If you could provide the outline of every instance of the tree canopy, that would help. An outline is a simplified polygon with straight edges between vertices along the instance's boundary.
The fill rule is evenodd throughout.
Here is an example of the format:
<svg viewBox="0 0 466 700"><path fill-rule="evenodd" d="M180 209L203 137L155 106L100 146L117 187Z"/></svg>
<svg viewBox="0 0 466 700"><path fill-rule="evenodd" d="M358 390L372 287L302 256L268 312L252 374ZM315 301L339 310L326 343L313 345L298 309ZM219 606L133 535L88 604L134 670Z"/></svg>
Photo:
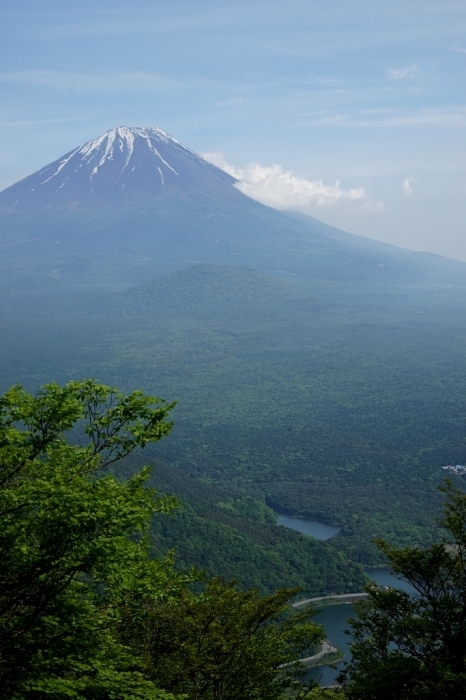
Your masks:
<svg viewBox="0 0 466 700"><path fill-rule="evenodd" d="M178 503L173 497L161 497L145 486L147 467L125 480L112 475L108 468L136 448L161 439L172 429L168 416L174 404L136 391L126 395L89 379L64 386L47 385L34 396L15 385L0 398L0 698L11 700L168 700L173 697L214 699L279 698L285 686L295 698L303 689L295 659L323 637L322 629L310 622L310 614L293 613L287 602L296 590L284 590L263 599L256 591L239 592L233 583L207 579L200 572L178 573L173 566L173 555L155 561L149 557L149 522L155 513L169 513Z"/></svg>
<svg viewBox="0 0 466 700"><path fill-rule="evenodd" d="M112 634L121 601L142 591L152 597L171 596L184 582L174 573L170 561L158 562L148 560L145 534L152 513L171 510L175 504L171 498L161 498L143 485L147 474L144 470L122 484L104 470L107 466L136 447L157 440L169 432L171 425L166 419L173 405L135 391L127 397L94 381L70 382L64 389L51 383L34 397L15 385L0 400L0 697L11 698L29 696L105 697L118 689L118 697L158 697L135 666L133 656ZM66 439L74 428L74 441Z"/></svg>
<svg viewBox="0 0 466 700"><path fill-rule="evenodd" d="M413 547L401 549L391 546L381 539L377 544L387 557L394 573L412 586L412 593L396 589L385 590L375 586L368 587L369 598L356 605L358 618L350 622L354 640L351 646L352 660L340 679L344 684L346 697L352 700L460 700L466 697L466 495L448 482L443 489L447 497L442 525L445 530L445 540L424 550Z"/></svg>
<svg viewBox="0 0 466 700"><path fill-rule="evenodd" d="M142 625L138 619L135 628L126 627L126 639L140 648L145 658L148 676L158 685L177 694L185 694L196 700L273 700L280 697L286 689L294 695L307 687L299 677L306 674L297 660L316 651L323 640L323 629L309 621L314 610L291 613L289 599L296 593L296 589L283 589L270 596L260 597L255 590L238 591L233 582L227 583L219 579L209 579L201 592L195 593L186 588L178 598L149 604L144 610Z"/></svg>

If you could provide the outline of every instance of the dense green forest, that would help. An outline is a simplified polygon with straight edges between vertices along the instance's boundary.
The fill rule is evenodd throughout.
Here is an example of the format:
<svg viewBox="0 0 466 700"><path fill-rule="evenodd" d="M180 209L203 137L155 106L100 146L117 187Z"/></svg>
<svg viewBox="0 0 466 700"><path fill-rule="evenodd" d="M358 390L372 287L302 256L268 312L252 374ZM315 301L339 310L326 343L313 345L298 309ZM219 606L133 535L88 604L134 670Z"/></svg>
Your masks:
<svg viewBox="0 0 466 700"><path fill-rule="evenodd" d="M261 501L232 490L228 491L213 484L207 484L176 469L156 462L152 466L148 484L155 486L160 493L172 494L180 498L181 504L169 517L155 516L151 525L151 550L154 556L160 557L175 548L177 565L187 571L192 564L215 575L237 580L241 588L255 588L264 593L271 593L281 587L301 587L300 597L359 591L363 589L367 579L361 567L353 563L327 543L318 541L282 527L276 527L276 515ZM117 463L113 469L118 475L128 477L141 469L147 461L142 453Z"/></svg>
<svg viewBox="0 0 466 700"><path fill-rule="evenodd" d="M464 292L459 288L382 286L306 279L296 275L274 279L242 269L199 267L168 276L138 289L108 295L84 288L82 294L4 297L0 321L1 383L4 387L18 380L32 390L51 378L63 383L70 377L97 376L128 391L136 387L178 400L172 436L151 452L151 456L196 477L253 498L277 509L343 525L342 531L329 544L366 565L383 561L371 540L379 534L400 545L429 544L437 537L441 501L436 488L443 478L442 465L466 461L465 423L466 405ZM207 275L210 285L192 284ZM192 303L182 310L187 297Z"/></svg>
<svg viewBox="0 0 466 700"><path fill-rule="evenodd" d="M302 214L272 209L243 194L239 182L160 130L118 127L72 151L0 193L0 700L435 700L466 699L466 476L445 479L444 465L466 463L466 263L427 253L417 253L341 231ZM326 629L314 622L316 596L335 605L335 594L360 592L347 662L340 666L339 688L317 688L306 665L327 663ZM324 542L278 526L278 512L334 524L339 534ZM384 565L409 586L379 587L369 580L365 568ZM330 614L321 610L332 643ZM342 605L339 618L353 614ZM402 189L413 194L408 177Z"/></svg>
<svg viewBox="0 0 466 700"><path fill-rule="evenodd" d="M61 386L49 383L33 396L16 384L0 396L0 698L7 700L201 700L308 700L340 697L350 700L463 700L466 696L465 612L466 494L447 481L443 489L443 539L427 548L398 548L382 539L376 542L397 577L411 584L410 591L367 584L367 597L356 604L357 616L349 620L353 636L351 660L344 667L336 689L322 689L306 677L306 663L323 648L324 629L312 621L316 609L309 605L298 611L291 604L300 589L286 587L267 595L193 568L177 571L173 551L154 558L153 540L160 540L160 530L150 525L171 515L180 504L174 497L149 487L150 471L134 451L158 442L171 432L173 404L136 390L127 395L90 379ZM152 480L177 486L197 509L222 495L228 499L217 503L218 508L240 513L252 523L271 520L266 507L253 499L228 497L220 488L192 482L162 465L154 465Z"/></svg>
<svg viewBox="0 0 466 700"><path fill-rule="evenodd" d="M441 488L445 497L441 522L444 529L442 540L425 549L417 547L397 548L382 539L377 543L398 578L410 584L410 591L367 586L368 598L357 603L354 617L350 622L352 659L337 679L344 685L344 696L350 700L443 700L466 699L466 636L464 623L466 610L466 580L464 564L466 549L466 499L464 491L455 489L449 481Z"/></svg>
<svg viewBox="0 0 466 700"><path fill-rule="evenodd" d="M240 700L245 697L274 700L284 695L299 700L308 689L299 659L320 649L324 630L312 622L313 609L297 612L289 604L299 589L287 588L263 597L254 589L239 591L234 583L208 576L192 568L185 574L175 571L172 554L158 559L151 557L148 535L152 516L167 515L178 505L173 496L163 496L147 486L148 469L144 467L128 479L116 478L107 470L137 449L166 437L172 426L169 417L173 405L137 390L127 395L91 380L68 383L64 388L50 383L34 396L15 385L0 397L0 698L7 700L66 700L172 700L176 698Z"/></svg>

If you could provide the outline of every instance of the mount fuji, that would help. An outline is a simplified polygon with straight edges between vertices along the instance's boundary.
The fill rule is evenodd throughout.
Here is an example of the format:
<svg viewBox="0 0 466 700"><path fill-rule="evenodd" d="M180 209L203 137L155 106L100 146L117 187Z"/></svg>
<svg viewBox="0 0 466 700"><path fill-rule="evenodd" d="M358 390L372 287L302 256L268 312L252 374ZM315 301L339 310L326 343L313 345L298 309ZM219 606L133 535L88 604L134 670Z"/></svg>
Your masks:
<svg viewBox="0 0 466 700"><path fill-rule="evenodd" d="M108 131L96 139L87 142L0 193L0 211L13 212L92 210L103 208L120 208L139 203L149 202L174 193L186 195L205 192L222 197L234 195L234 178L211 164L158 128L130 128L122 126Z"/></svg>
<svg viewBox="0 0 466 700"><path fill-rule="evenodd" d="M141 283L196 263L249 266L283 275L289 273L309 278L362 283L417 285L446 284L464 285L466 265L434 255L412 252L341 231L305 215L277 211L246 196L235 187L236 180L158 128L132 128L121 126L79 146L43 168L0 192L0 289L33 289L56 285L117 287Z"/></svg>

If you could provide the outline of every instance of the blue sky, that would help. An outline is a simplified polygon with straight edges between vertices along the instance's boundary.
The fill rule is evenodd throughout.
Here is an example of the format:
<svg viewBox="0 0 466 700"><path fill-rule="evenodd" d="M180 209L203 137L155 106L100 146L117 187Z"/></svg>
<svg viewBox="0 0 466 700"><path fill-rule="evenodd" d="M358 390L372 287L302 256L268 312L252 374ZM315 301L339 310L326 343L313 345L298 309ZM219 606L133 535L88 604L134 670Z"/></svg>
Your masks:
<svg viewBox="0 0 466 700"><path fill-rule="evenodd" d="M294 207L347 230L419 250L427 250L466 260L466 3L428 0L282 0L188 1L101 0L73 2L3 0L0 12L0 123L3 135L0 145L0 188L4 187L115 125L158 126L240 177L243 191L279 208Z"/></svg>

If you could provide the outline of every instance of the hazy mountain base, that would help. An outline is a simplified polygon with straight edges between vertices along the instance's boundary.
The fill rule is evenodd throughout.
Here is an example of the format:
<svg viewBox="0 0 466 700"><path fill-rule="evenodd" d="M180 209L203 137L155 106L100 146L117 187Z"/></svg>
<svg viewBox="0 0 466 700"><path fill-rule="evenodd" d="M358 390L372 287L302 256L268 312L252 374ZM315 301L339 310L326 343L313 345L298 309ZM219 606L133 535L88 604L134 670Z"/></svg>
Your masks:
<svg viewBox="0 0 466 700"><path fill-rule="evenodd" d="M428 544L439 535L435 519L440 502L435 487L443 475L441 465L466 459L464 435L466 327L464 316L466 264L432 255L415 253L342 232L307 216L275 211L241 194L227 175L161 133L124 129L111 132L75 152L78 162L65 156L0 195L0 289L4 295L0 305L0 380L4 387L18 380L33 389L47 381L93 376L127 390L137 388L179 399L175 431L155 453L189 473L234 488L243 496L208 505L208 516L191 505L172 521L174 531L166 535L167 547L175 536L228 572L242 560L249 580L264 580L241 557L245 550L265 563L264 571L283 570L281 562L269 559L271 549L281 550L283 538L296 536L282 531L271 541L265 531L244 543L243 523L272 528L251 519L268 511L254 508L251 500L344 525L341 534L325 547L339 547L364 564L380 561L370 539L381 534L399 544ZM208 541L229 542L233 557L209 551ZM197 262L242 267L185 269ZM148 147L146 136L159 141L160 150ZM117 134L122 148L106 148ZM133 285L144 285L125 294L113 293ZM263 275L264 270L282 278L280 282ZM199 539L188 537L197 528Z"/></svg>
<svg viewBox="0 0 466 700"><path fill-rule="evenodd" d="M155 202L149 202L132 207L62 213L7 214L0 212L0 292L44 291L67 288L82 289L88 287L119 288L123 285L142 284L154 278L197 263L209 263L219 265L248 265L264 271L298 274L309 280L334 280L387 285L393 284L418 285L446 284L465 285L466 264L426 253L416 253L341 231L308 216L276 211L246 197L232 186L229 195L166 196Z"/></svg>
<svg viewBox="0 0 466 700"><path fill-rule="evenodd" d="M225 267L207 264L203 264L187 268L110 297L111 303L108 308L109 313L126 315L169 314L184 317L205 312L239 309L250 304L266 306L274 306L281 303L309 299L309 292L304 288L248 267L238 266Z"/></svg>
<svg viewBox="0 0 466 700"><path fill-rule="evenodd" d="M463 290L442 287L414 288L301 279L294 301L288 296L255 303L260 277L254 276L255 290L248 302L244 289L236 299L230 295L235 275L240 288L245 282L244 270L217 272L209 293L199 300L193 295L192 276L200 273L200 268L156 282L157 299L147 285L147 303L141 290L121 296L123 315L117 315L112 297L93 294L48 296L26 295L4 299L0 321L1 383L4 387L18 380L31 389L47 381L93 376L126 389L140 388L178 400L173 434L157 451L158 456L190 473L236 488L282 509L345 525L340 535L330 543L366 565L379 561L370 540L380 534L399 544L428 544L438 536L436 517L441 502L435 487L443 479L442 465L466 460L464 429L466 379L464 373L466 349ZM175 301L188 295L194 302L184 313ZM231 289L224 303L217 305L226 288ZM153 313L136 315L147 304Z"/></svg>
<svg viewBox="0 0 466 700"><path fill-rule="evenodd" d="M281 587L301 586L303 590L299 597L324 595L329 592L342 593L362 590L367 580L362 568L348 560L344 554L337 552L329 545L277 526L275 514L260 500L198 480L174 468L158 462L152 464L152 475L148 483L162 492L176 495L183 504L171 517L155 516L151 528L152 553L159 557L175 547L177 567L188 568L193 564L206 570L211 574L237 580L242 588L254 587L260 591L270 593ZM141 453L116 464L113 471L126 478L148 462Z"/></svg>

